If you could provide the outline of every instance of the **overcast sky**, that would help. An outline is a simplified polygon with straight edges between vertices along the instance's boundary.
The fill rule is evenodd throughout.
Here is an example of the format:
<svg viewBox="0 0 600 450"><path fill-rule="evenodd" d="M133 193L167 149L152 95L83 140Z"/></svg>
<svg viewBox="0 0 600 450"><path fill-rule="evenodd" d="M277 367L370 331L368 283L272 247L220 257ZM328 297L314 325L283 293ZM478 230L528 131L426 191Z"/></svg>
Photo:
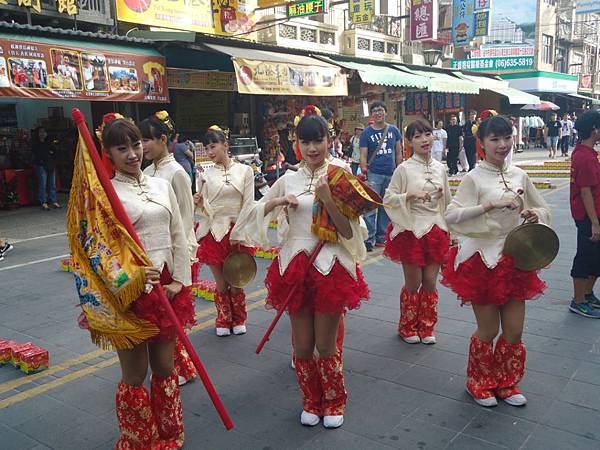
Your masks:
<svg viewBox="0 0 600 450"><path fill-rule="evenodd" d="M536 12L536 0L493 0L492 9L493 7L493 15L496 16L500 14L509 18L518 24L535 22Z"/></svg>

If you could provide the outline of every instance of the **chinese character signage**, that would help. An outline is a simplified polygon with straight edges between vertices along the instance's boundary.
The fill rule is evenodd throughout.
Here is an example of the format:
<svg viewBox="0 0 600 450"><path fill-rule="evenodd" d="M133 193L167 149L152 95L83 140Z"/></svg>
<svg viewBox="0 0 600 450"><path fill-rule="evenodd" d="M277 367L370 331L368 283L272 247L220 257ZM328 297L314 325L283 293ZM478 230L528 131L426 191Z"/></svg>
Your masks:
<svg viewBox="0 0 600 450"><path fill-rule="evenodd" d="M369 24L373 22L374 14L374 0L349 0L349 13L352 24Z"/></svg>
<svg viewBox="0 0 600 450"><path fill-rule="evenodd" d="M257 6L256 0L212 0L214 29L215 34L246 39L254 39L254 27L255 23L254 12Z"/></svg>
<svg viewBox="0 0 600 450"><path fill-rule="evenodd" d="M211 0L156 0L152 1L142 0L116 0L117 12L117 19L121 21L152 26L206 33L214 33L213 21L211 7Z"/></svg>
<svg viewBox="0 0 600 450"><path fill-rule="evenodd" d="M326 66L312 66L279 62L250 60L235 58L233 61L237 80L238 92L246 94L281 95L343 96L348 96L346 75L338 67Z"/></svg>
<svg viewBox="0 0 600 450"><path fill-rule="evenodd" d="M437 113L456 113L464 110L465 106L465 94L447 93L434 93L433 98L434 106ZM408 92L404 103L406 115L428 115L430 108L429 102L430 98L430 94L426 92Z"/></svg>
<svg viewBox="0 0 600 450"><path fill-rule="evenodd" d="M230 72L208 71L184 69L167 68L167 82L169 89L195 90L210 91L237 91L235 74Z"/></svg>
<svg viewBox="0 0 600 450"><path fill-rule="evenodd" d="M596 13L600 12L600 0L577 0L576 5L576 14Z"/></svg>
<svg viewBox="0 0 600 450"><path fill-rule="evenodd" d="M289 3L287 5L287 14L289 18L306 16L327 13L327 0L306 0L304 1L300 1Z"/></svg>
<svg viewBox="0 0 600 450"><path fill-rule="evenodd" d="M452 69L460 69L476 71L513 71L517 69L533 69L534 60L533 56L523 56L519 57L487 57L463 59L452 59Z"/></svg>
<svg viewBox="0 0 600 450"><path fill-rule="evenodd" d="M56 0L56 9L59 13L68 15L73 16L78 14L78 6L76 0ZM20 7L27 8L39 14L42 10L41 0L13 0L16 4L16 6ZM9 5L9 0L0 0L0 5Z"/></svg>
<svg viewBox="0 0 600 450"><path fill-rule="evenodd" d="M474 37L474 0L453 0L453 9L452 32L453 41L455 46L467 46Z"/></svg>
<svg viewBox="0 0 600 450"><path fill-rule="evenodd" d="M477 11L474 16L474 23L475 27L474 36L476 37L487 36L489 33L490 15L490 11Z"/></svg>
<svg viewBox="0 0 600 450"><path fill-rule="evenodd" d="M411 0L410 15L410 19L411 41L430 40L437 38L438 18L438 9L437 0Z"/></svg>
<svg viewBox="0 0 600 450"><path fill-rule="evenodd" d="M474 0L474 10L477 11L486 10L490 10L491 6L492 0Z"/></svg>
<svg viewBox="0 0 600 450"><path fill-rule="evenodd" d="M166 83L164 58L160 56L152 56L87 49L68 46L58 46L39 43L4 39L0 39L0 97L13 97L137 102L168 103L169 97Z"/></svg>

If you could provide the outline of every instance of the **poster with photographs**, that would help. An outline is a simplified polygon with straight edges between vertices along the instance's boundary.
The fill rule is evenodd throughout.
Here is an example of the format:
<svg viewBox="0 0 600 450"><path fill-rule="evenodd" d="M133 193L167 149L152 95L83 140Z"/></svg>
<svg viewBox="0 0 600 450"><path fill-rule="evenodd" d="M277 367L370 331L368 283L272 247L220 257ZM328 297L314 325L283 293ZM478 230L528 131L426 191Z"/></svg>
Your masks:
<svg viewBox="0 0 600 450"><path fill-rule="evenodd" d="M106 57L102 54L82 53L81 56L82 68L82 72L84 87L85 91L108 92L109 90L106 61Z"/></svg>
<svg viewBox="0 0 600 450"><path fill-rule="evenodd" d="M50 46L44 43L0 38L0 97L46 98L163 103L169 103L169 98L165 74L166 70L164 57L157 55L138 55L132 47L132 53L105 51L99 52L93 49Z"/></svg>
<svg viewBox="0 0 600 450"><path fill-rule="evenodd" d="M37 59L9 58L8 61L8 69L11 83L17 87L25 89L44 89L48 87L48 75L45 61Z"/></svg>
<svg viewBox="0 0 600 450"><path fill-rule="evenodd" d="M82 90L82 82L80 60L79 53L75 51L62 49L51 49L52 73L49 77L49 87L55 89L68 90L72 91L77 90Z"/></svg>

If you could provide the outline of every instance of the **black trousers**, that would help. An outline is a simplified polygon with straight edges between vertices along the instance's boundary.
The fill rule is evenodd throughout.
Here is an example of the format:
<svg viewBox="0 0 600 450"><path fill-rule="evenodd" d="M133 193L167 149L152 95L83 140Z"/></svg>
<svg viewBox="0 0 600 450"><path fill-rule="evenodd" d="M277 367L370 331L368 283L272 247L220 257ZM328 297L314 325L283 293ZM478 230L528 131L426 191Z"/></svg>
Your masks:
<svg viewBox="0 0 600 450"><path fill-rule="evenodd" d="M466 157L469 165L469 172L475 168L476 160L476 143L475 139L468 138L464 140L464 145Z"/></svg>
<svg viewBox="0 0 600 450"><path fill-rule="evenodd" d="M458 146L454 147L449 146L448 149L447 159L447 163L449 170L450 174L454 174L458 173L458 162L459 148Z"/></svg>
<svg viewBox="0 0 600 450"><path fill-rule="evenodd" d="M560 143L561 153L566 155L567 153L568 155L570 140L570 136L571 135L562 137Z"/></svg>

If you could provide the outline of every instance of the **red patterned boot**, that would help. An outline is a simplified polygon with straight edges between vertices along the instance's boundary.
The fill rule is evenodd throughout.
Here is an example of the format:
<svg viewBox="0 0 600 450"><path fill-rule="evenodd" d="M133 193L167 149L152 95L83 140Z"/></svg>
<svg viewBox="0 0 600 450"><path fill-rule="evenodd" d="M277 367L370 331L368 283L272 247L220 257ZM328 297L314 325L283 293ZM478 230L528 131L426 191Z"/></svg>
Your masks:
<svg viewBox="0 0 600 450"><path fill-rule="evenodd" d="M153 375L151 382L151 400L152 408L158 427L158 433L161 443L161 450L174 450L182 448L184 441L184 432L182 406L177 374L174 372L168 377L164 378Z"/></svg>
<svg viewBox="0 0 600 450"><path fill-rule="evenodd" d="M418 313L420 297L418 293L411 293L403 286L400 297L400 318L398 332L402 339L406 342L412 344L420 343L420 338L418 332Z"/></svg>
<svg viewBox="0 0 600 450"><path fill-rule="evenodd" d="M294 354L293 362L299 386L303 395L303 410L301 416L301 421L302 425L310 426L314 426L319 423L322 412L322 391L319 374L317 368L317 364L314 358L306 359L297 358Z"/></svg>
<svg viewBox="0 0 600 450"><path fill-rule="evenodd" d="M245 334L247 330L245 324L247 317L245 292L242 289L237 295L231 294L230 295L232 313L232 317L233 333L237 335Z"/></svg>
<svg viewBox="0 0 600 450"><path fill-rule="evenodd" d="M342 358L340 354L325 357L319 357L317 363L323 394L323 403L324 425L327 428L339 428L343 423L343 415L345 410L347 395L345 388Z"/></svg>
<svg viewBox="0 0 600 450"><path fill-rule="evenodd" d="M467 391L473 398L475 402L482 406L489 407L498 405L494 394L494 390L497 386L496 375L494 364L493 343L482 341L473 335L470 342L467 372Z"/></svg>
<svg viewBox="0 0 600 450"><path fill-rule="evenodd" d="M184 346L180 340L176 338L176 345L174 351L174 365L175 371L178 375L178 381L180 386L184 385L189 381L193 379L197 376L197 372L195 367Z"/></svg>
<svg viewBox="0 0 600 450"><path fill-rule="evenodd" d="M144 386L133 386L120 382L116 394L116 412L121 434L115 448L117 450L161 450L157 426L154 416L148 392Z"/></svg>
<svg viewBox="0 0 600 450"><path fill-rule="evenodd" d="M435 344L436 340L434 330L438 317L437 311L438 299L438 295L437 291L429 292L422 287L419 292L420 300L418 315L418 330L420 339L423 344Z"/></svg>
<svg viewBox="0 0 600 450"><path fill-rule="evenodd" d="M525 372L526 352L525 345L521 342L517 344L508 343L501 334L496 344L494 355L497 371L497 395L508 404L514 406L522 406L527 403L527 399L521 392L518 387L518 383L522 380Z"/></svg>
<svg viewBox="0 0 600 450"><path fill-rule="evenodd" d="M214 303L217 312L217 316L215 322L216 332L217 336L228 336L231 334L232 320L232 316L231 301L228 293L224 293L217 291L215 295L215 299Z"/></svg>

